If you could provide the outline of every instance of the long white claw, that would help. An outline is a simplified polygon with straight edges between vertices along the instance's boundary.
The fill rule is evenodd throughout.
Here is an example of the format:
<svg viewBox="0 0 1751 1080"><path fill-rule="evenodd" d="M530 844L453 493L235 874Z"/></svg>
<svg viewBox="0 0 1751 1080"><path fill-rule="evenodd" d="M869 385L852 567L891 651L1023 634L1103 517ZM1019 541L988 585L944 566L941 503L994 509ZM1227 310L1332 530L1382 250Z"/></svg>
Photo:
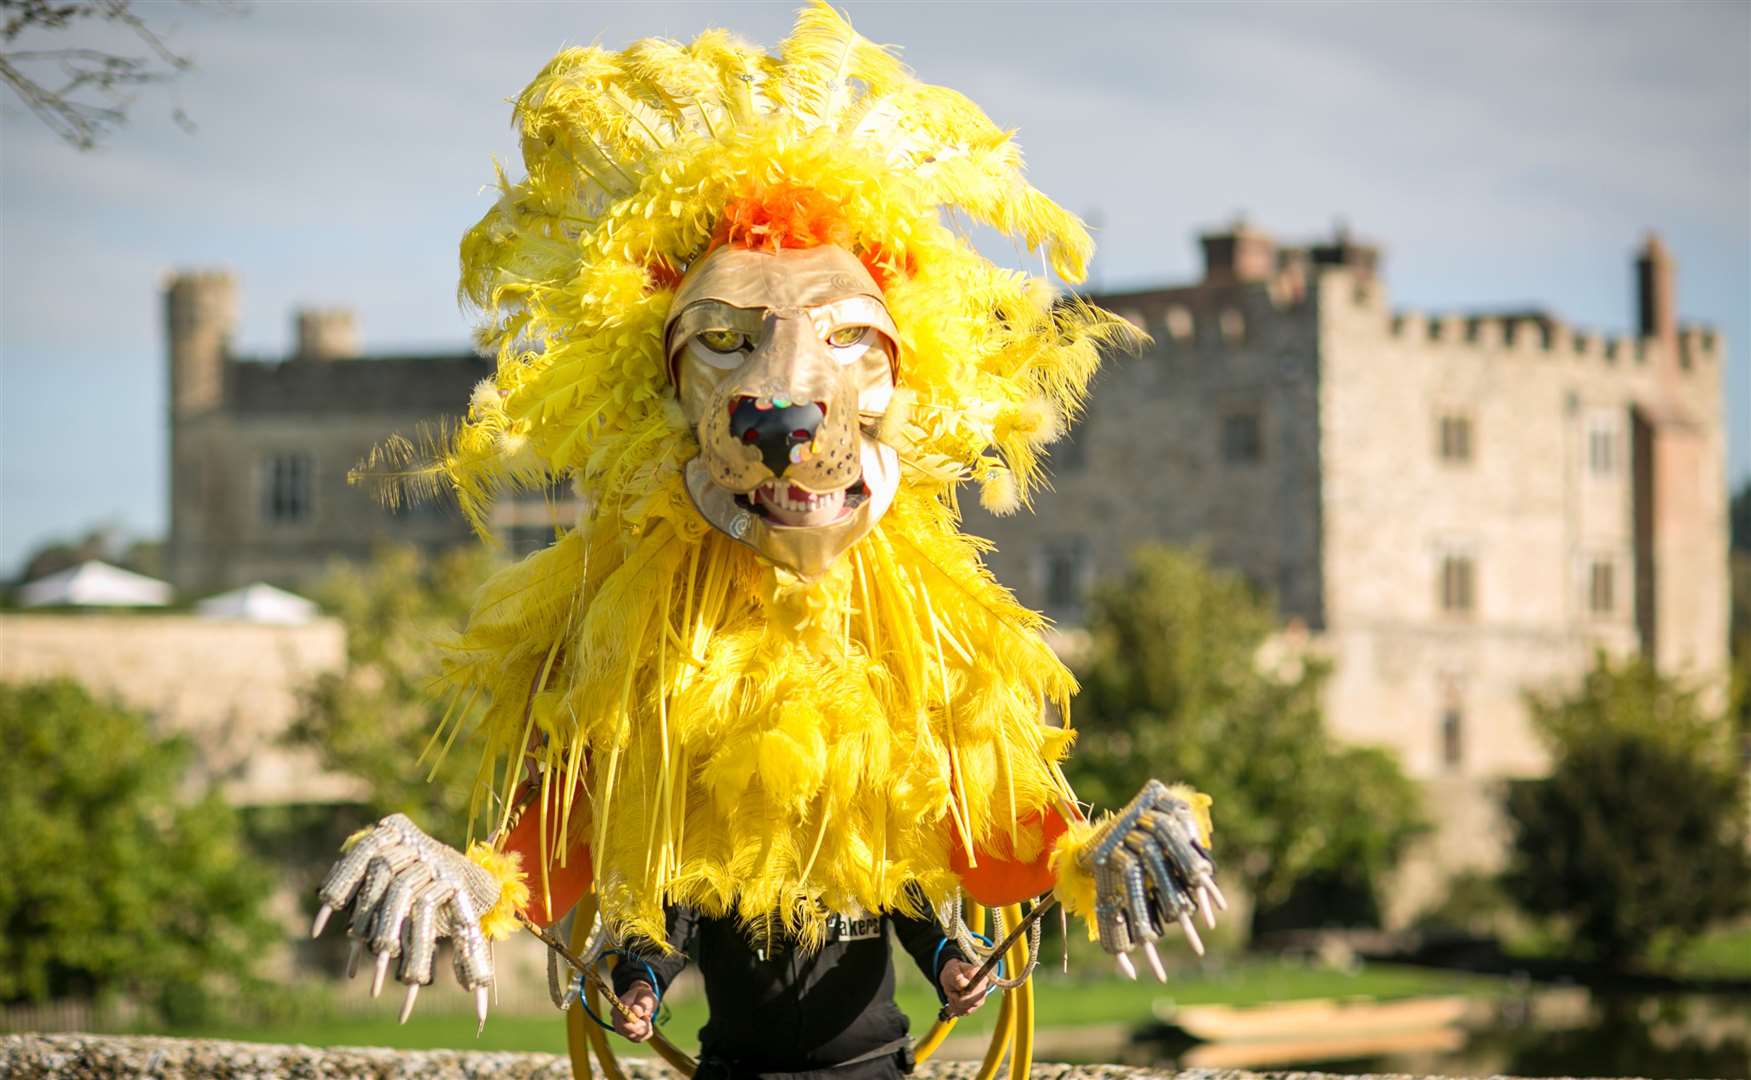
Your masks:
<svg viewBox="0 0 1751 1080"><path fill-rule="evenodd" d="M374 998L380 995L391 959L390 954L386 951L376 954L376 963L370 995Z"/></svg>
<svg viewBox="0 0 1751 1080"><path fill-rule="evenodd" d="M1222 911L1227 911L1229 907L1225 897L1212 878L1206 876L1202 886L1207 889L1215 900L1216 907Z"/></svg>
<svg viewBox="0 0 1751 1080"><path fill-rule="evenodd" d="M1195 953L1201 957L1205 954L1205 948L1188 914L1182 912L1177 919L1190 945Z"/></svg>
<svg viewBox="0 0 1751 1080"><path fill-rule="evenodd" d="M351 979L356 975L358 964L364 950L363 940L355 938L351 942L345 971L347 978Z"/></svg>
<svg viewBox="0 0 1751 1080"><path fill-rule="evenodd" d="M1165 984L1167 980L1163 963L1157 950L1152 942L1146 941L1143 945L1146 957L1158 981Z"/></svg>
<svg viewBox="0 0 1751 1080"><path fill-rule="evenodd" d="M488 1012L488 991L486 986L480 986L474 991L475 1005L475 1014L477 1018L477 1039L483 1031Z"/></svg>
<svg viewBox="0 0 1751 1080"><path fill-rule="evenodd" d="M1215 915L1207 888L1203 886L1199 886L1196 893L1198 907L1207 928L1214 929L1216 925Z"/></svg>
<svg viewBox="0 0 1751 1080"><path fill-rule="evenodd" d="M1135 967L1128 954L1124 953L1120 953L1116 955L1116 962L1120 971L1130 979L1134 981L1137 979L1137 973Z"/></svg>
<svg viewBox="0 0 1751 1080"><path fill-rule="evenodd" d="M401 1024L405 1024L411 1014L420 988L420 983L408 984L398 1021Z"/></svg>
<svg viewBox="0 0 1751 1080"><path fill-rule="evenodd" d="M334 910L332 906L325 903L317 911L311 930L311 938L314 939L320 936Z"/></svg>

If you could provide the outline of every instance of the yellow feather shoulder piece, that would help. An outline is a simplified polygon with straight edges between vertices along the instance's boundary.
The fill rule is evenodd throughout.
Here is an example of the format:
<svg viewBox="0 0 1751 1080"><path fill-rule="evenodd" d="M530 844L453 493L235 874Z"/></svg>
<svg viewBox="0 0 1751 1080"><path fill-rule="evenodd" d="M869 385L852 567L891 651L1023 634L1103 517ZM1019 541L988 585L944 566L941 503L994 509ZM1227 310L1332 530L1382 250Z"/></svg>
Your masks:
<svg viewBox="0 0 1751 1080"><path fill-rule="evenodd" d="M513 935L519 927L517 913L527 907L530 897L527 875L522 870L520 856L515 853L495 851L490 845L477 841L469 846L467 858L490 873L500 886L500 895L495 905L481 916L480 925L483 935L490 941L504 940Z"/></svg>

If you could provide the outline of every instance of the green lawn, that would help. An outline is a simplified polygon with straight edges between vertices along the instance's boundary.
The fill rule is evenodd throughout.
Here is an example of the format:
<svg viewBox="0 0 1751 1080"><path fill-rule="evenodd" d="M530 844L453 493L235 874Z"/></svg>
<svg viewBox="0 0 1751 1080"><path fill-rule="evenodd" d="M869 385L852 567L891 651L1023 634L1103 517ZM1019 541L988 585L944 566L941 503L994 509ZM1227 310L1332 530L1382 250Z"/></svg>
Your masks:
<svg viewBox="0 0 1751 1080"><path fill-rule="evenodd" d="M1719 930L1699 937L1680 949L1669 968L1676 974L1695 977L1751 979L1751 924L1735 929Z"/></svg>
<svg viewBox="0 0 1751 1080"><path fill-rule="evenodd" d="M1678 977L1740 979L1751 979L1751 924L1743 926L1717 929L1701 935L1686 943L1674 953L1666 952L1657 940L1644 970ZM1550 931L1530 930L1504 943L1506 952L1513 956L1542 959L1561 959L1571 956L1571 950L1559 936Z"/></svg>
<svg viewBox="0 0 1751 1080"><path fill-rule="evenodd" d="M1153 1002L1166 998L1180 1004L1242 1004L1321 997L1396 998L1427 994L1487 994L1501 991L1503 983L1493 978L1377 964L1348 973L1281 961L1247 961L1173 973L1168 986L1146 978L1133 983L1116 976L1077 978L1043 970L1037 978L1036 1017L1038 1027L1070 1027L1093 1023L1141 1024L1151 1019ZM270 1025L212 1025L173 1034L262 1042L395 1047L409 1049L448 1048L565 1052L564 1028L558 1014L531 1016L492 1015L481 1038L474 1038L472 1016L444 1011L446 995L433 993L405 1026L395 1024L395 1004L384 999L380 1016L332 1018ZM704 1000L697 994L671 1004L663 1028L677 1044L690 1050L696 1046L695 1034L705 1020ZM919 1033L935 1018L937 1000L920 978L903 982L898 998ZM988 1032L997 1010L995 999L973 1017L961 1022L957 1033ZM643 1050L616 1038L617 1052L637 1054Z"/></svg>

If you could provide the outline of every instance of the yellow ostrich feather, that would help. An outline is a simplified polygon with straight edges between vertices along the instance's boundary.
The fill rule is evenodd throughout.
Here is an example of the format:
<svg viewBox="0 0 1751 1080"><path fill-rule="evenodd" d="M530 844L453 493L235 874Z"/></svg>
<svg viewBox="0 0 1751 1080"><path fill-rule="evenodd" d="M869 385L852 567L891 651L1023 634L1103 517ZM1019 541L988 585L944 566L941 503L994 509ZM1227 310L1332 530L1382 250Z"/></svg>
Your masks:
<svg viewBox="0 0 1751 1080"><path fill-rule="evenodd" d="M482 312L481 343L497 352L498 368L434 464L478 528L497 493L570 479L590 510L575 530L489 581L447 660L451 689L491 701L475 735L483 750L477 801L506 807L530 754L556 778L541 789L549 852L585 818L603 915L616 929L661 939L663 902L682 901L815 940L826 909L911 910L954 893L951 850L1039 851L1035 814L1070 797L1056 768L1071 734L1040 721L1048 701L1066 716L1074 680L1041 639L1042 621L993 580L980 561L980 542L958 531L958 486L977 479L992 510L1020 509L1042 482L1042 450L1078 412L1103 349L1137 341L1128 323L982 258L948 218L986 223L1041 251L1062 279L1080 281L1092 246L1081 223L1027 184L1015 142L961 94L918 82L890 51L861 38L830 6L811 5L774 57L716 30L687 45L651 39L622 50L566 49L516 99L525 177L499 176L499 199L462 241L462 295ZM760 186L807 188L831 201L859 245L893 270L884 297L900 333L903 413L885 425L909 467L882 523L820 580L802 581L706 526L685 495L680 469L699 449L668 385L661 340L675 278L704 251L727 203Z"/></svg>

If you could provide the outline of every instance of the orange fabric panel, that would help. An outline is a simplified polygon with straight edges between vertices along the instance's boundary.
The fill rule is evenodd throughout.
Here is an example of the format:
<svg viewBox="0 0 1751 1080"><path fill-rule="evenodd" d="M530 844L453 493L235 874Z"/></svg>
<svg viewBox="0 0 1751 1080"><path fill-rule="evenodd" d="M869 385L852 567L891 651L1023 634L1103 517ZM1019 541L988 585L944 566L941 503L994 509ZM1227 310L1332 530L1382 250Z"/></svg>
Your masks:
<svg viewBox="0 0 1751 1080"><path fill-rule="evenodd" d="M532 808L523 814L504 840L503 850L520 854L530 891L530 900L524 914L541 926L548 927L568 913L593 883L593 870L588 845L580 840L573 843L562 867L556 858L545 870L545 881L541 865L540 814ZM546 902L551 898L551 910Z"/></svg>
<svg viewBox="0 0 1751 1080"><path fill-rule="evenodd" d="M1066 830L1066 823L1055 807L1020 818L1018 825L1023 829L1039 828L1043 834L1038 856L1029 863L1005 857L985 850L978 851L977 866L969 866L964 852L957 842L950 845L951 867L958 876L967 894L978 903L987 907L1005 906L1038 896L1052 889L1055 883L1049 867L1050 856L1058 840Z"/></svg>

